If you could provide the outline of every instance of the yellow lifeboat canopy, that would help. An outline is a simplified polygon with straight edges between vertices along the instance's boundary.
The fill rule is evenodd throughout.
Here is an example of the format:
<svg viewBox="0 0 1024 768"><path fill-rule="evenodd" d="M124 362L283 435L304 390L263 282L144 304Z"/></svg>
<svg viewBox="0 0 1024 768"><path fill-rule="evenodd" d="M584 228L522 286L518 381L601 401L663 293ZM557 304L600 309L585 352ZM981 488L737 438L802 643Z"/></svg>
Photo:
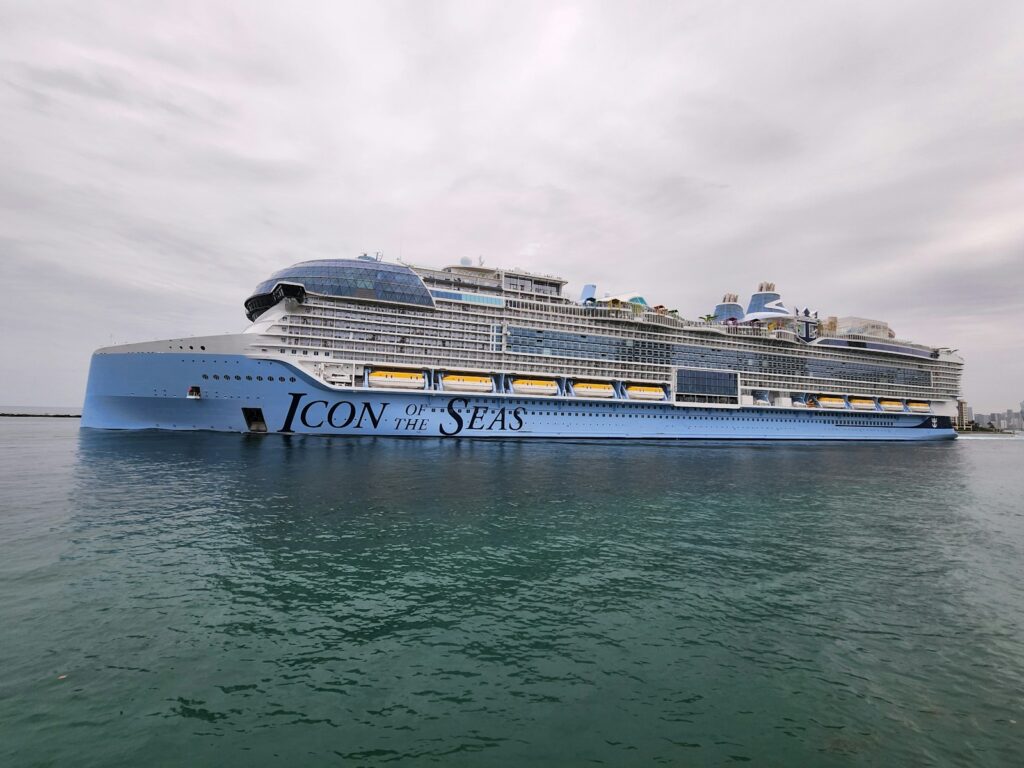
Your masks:
<svg viewBox="0 0 1024 768"><path fill-rule="evenodd" d="M424 389L426 381L423 373L417 372L382 370L375 370L370 373L369 382L371 387L403 389Z"/></svg>
<svg viewBox="0 0 1024 768"><path fill-rule="evenodd" d="M817 400L820 407L825 408L837 408L842 409L846 407L843 398L834 396L823 396L818 396Z"/></svg>
<svg viewBox="0 0 1024 768"><path fill-rule="evenodd" d="M902 411L904 407L902 401L890 399L883 399L879 401L882 409L886 411Z"/></svg>
<svg viewBox="0 0 1024 768"><path fill-rule="evenodd" d="M872 399L851 397L849 402L854 409L863 410L875 410L875 401Z"/></svg>
<svg viewBox="0 0 1024 768"><path fill-rule="evenodd" d="M491 392L493 389L493 380L488 376L457 374L450 374L442 376L442 384L444 389L448 391L481 392Z"/></svg>
<svg viewBox="0 0 1024 768"><path fill-rule="evenodd" d="M557 384L554 380L546 379L531 379L522 378L518 379L513 379L511 386L514 393L518 394L533 395L542 395L549 396L557 394L558 390Z"/></svg>
<svg viewBox="0 0 1024 768"><path fill-rule="evenodd" d="M930 412L930 403L926 401L908 401L907 405L910 410L916 412Z"/></svg>
<svg viewBox="0 0 1024 768"><path fill-rule="evenodd" d="M611 384L607 383L591 382L574 382L573 389L576 395L581 397L596 398L609 398L614 397L614 389Z"/></svg>
<svg viewBox="0 0 1024 768"><path fill-rule="evenodd" d="M665 395L664 391L661 387L646 385L630 385L625 388L627 397L631 399L650 400L665 400Z"/></svg>

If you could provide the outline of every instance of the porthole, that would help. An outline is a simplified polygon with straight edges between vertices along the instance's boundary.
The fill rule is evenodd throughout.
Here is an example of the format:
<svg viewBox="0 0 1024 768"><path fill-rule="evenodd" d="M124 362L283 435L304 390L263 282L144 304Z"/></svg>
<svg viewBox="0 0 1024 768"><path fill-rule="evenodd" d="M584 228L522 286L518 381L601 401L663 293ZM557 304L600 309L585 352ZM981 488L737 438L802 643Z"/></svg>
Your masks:
<svg viewBox="0 0 1024 768"><path fill-rule="evenodd" d="M296 383L296 379L293 375L293 377L289 377L289 381L294 383L295 381Z"/></svg>
<svg viewBox="0 0 1024 768"><path fill-rule="evenodd" d="M214 374L213 377L214 380L219 380L219 378L220 378L218 374Z"/></svg>
<svg viewBox="0 0 1024 768"><path fill-rule="evenodd" d="M205 349L206 349L204 345L202 345L201 344L200 349L205 351Z"/></svg>
<svg viewBox="0 0 1024 768"><path fill-rule="evenodd" d="M240 375L236 375L234 376L235 380L241 380L241 376Z"/></svg>
<svg viewBox="0 0 1024 768"><path fill-rule="evenodd" d="M209 375L207 374L202 374L202 378L205 379L209 379Z"/></svg>
<svg viewBox="0 0 1024 768"><path fill-rule="evenodd" d="M253 380L253 377L251 375L247 375L246 378L246 380L251 381Z"/></svg>
<svg viewBox="0 0 1024 768"><path fill-rule="evenodd" d="M263 377L262 376L258 376L256 377L257 381L262 381L263 379Z"/></svg>
<svg viewBox="0 0 1024 768"><path fill-rule="evenodd" d="M285 382L285 377L282 376L278 378L279 382Z"/></svg>

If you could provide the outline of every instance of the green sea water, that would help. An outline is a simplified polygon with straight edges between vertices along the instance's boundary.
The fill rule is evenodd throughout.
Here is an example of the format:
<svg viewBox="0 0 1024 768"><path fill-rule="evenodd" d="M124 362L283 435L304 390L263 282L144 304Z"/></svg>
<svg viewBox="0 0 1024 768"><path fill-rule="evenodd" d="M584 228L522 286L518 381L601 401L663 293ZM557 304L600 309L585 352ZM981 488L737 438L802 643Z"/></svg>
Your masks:
<svg viewBox="0 0 1024 768"><path fill-rule="evenodd" d="M0 766L417 766L705 766L745 762L767 766L1020 766L1024 758L1024 440L961 440L948 444L769 444L408 441L80 431L75 420L0 419Z"/></svg>

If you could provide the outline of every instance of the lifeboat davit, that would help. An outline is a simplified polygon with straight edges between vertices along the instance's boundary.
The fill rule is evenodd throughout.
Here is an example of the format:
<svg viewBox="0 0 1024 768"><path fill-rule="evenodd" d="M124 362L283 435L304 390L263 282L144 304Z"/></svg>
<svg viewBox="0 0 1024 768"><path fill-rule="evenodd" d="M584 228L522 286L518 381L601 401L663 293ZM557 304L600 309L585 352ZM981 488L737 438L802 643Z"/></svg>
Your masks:
<svg viewBox="0 0 1024 768"><path fill-rule="evenodd" d="M854 409L861 410L875 410L875 402L873 399L859 398L853 398L851 397L849 402Z"/></svg>
<svg viewBox="0 0 1024 768"><path fill-rule="evenodd" d="M907 405L910 410L914 412L930 412L930 403L925 401L908 401Z"/></svg>
<svg viewBox="0 0 1024 768"><path fill-rule="evenodd" d="M845 409L845 402L842 397L828 396L819 396L817 399L818 403L821 408Z"/></svg>
<svg viewBox="0 0 1024 768"><path fill-rule="evenodd" d="M549 396L557 394L558 390L557 384L554 380L544 379L522 379L513 379L511 386L514 393L528 395L542 395Z"/></svg>
<svg viewBox="0 0 1024 768"><path fill-rule="evenodd" d="M444 390L449 391L474 392L491 392L493 389L493 380L488 376L456 374L450 374L442 376L442 383Z"/></svg>
<svg viewBox="0 0 1024 768"><path fill-rule="evenodd" d="M580 397L597 398L610 398L614 397L614 389L611 384L595 382L575 382L573 385L573 390L576 395Z"/></svg>
<svg viewBox="0 0 1024 768"><path fill-rule="evenodd" d="M628 398L642 400L665 400L665 395L663 388L657 386L639 385L628 385L625 389Z"/></svg>
<svg viewBox="0 0 1024 768"><path fill-rule="evenodd" d="M886 411L903 411L904 407L901 400L883 399L879 401L882 409Z"/></svg>
<svg viewBox="0 0 1024 768"><path fill-rule="evenodd" d="M426 381L425 376L419 372L378 370L371 372L369 376L370 387L402 389L424 389Z"/></svg>

